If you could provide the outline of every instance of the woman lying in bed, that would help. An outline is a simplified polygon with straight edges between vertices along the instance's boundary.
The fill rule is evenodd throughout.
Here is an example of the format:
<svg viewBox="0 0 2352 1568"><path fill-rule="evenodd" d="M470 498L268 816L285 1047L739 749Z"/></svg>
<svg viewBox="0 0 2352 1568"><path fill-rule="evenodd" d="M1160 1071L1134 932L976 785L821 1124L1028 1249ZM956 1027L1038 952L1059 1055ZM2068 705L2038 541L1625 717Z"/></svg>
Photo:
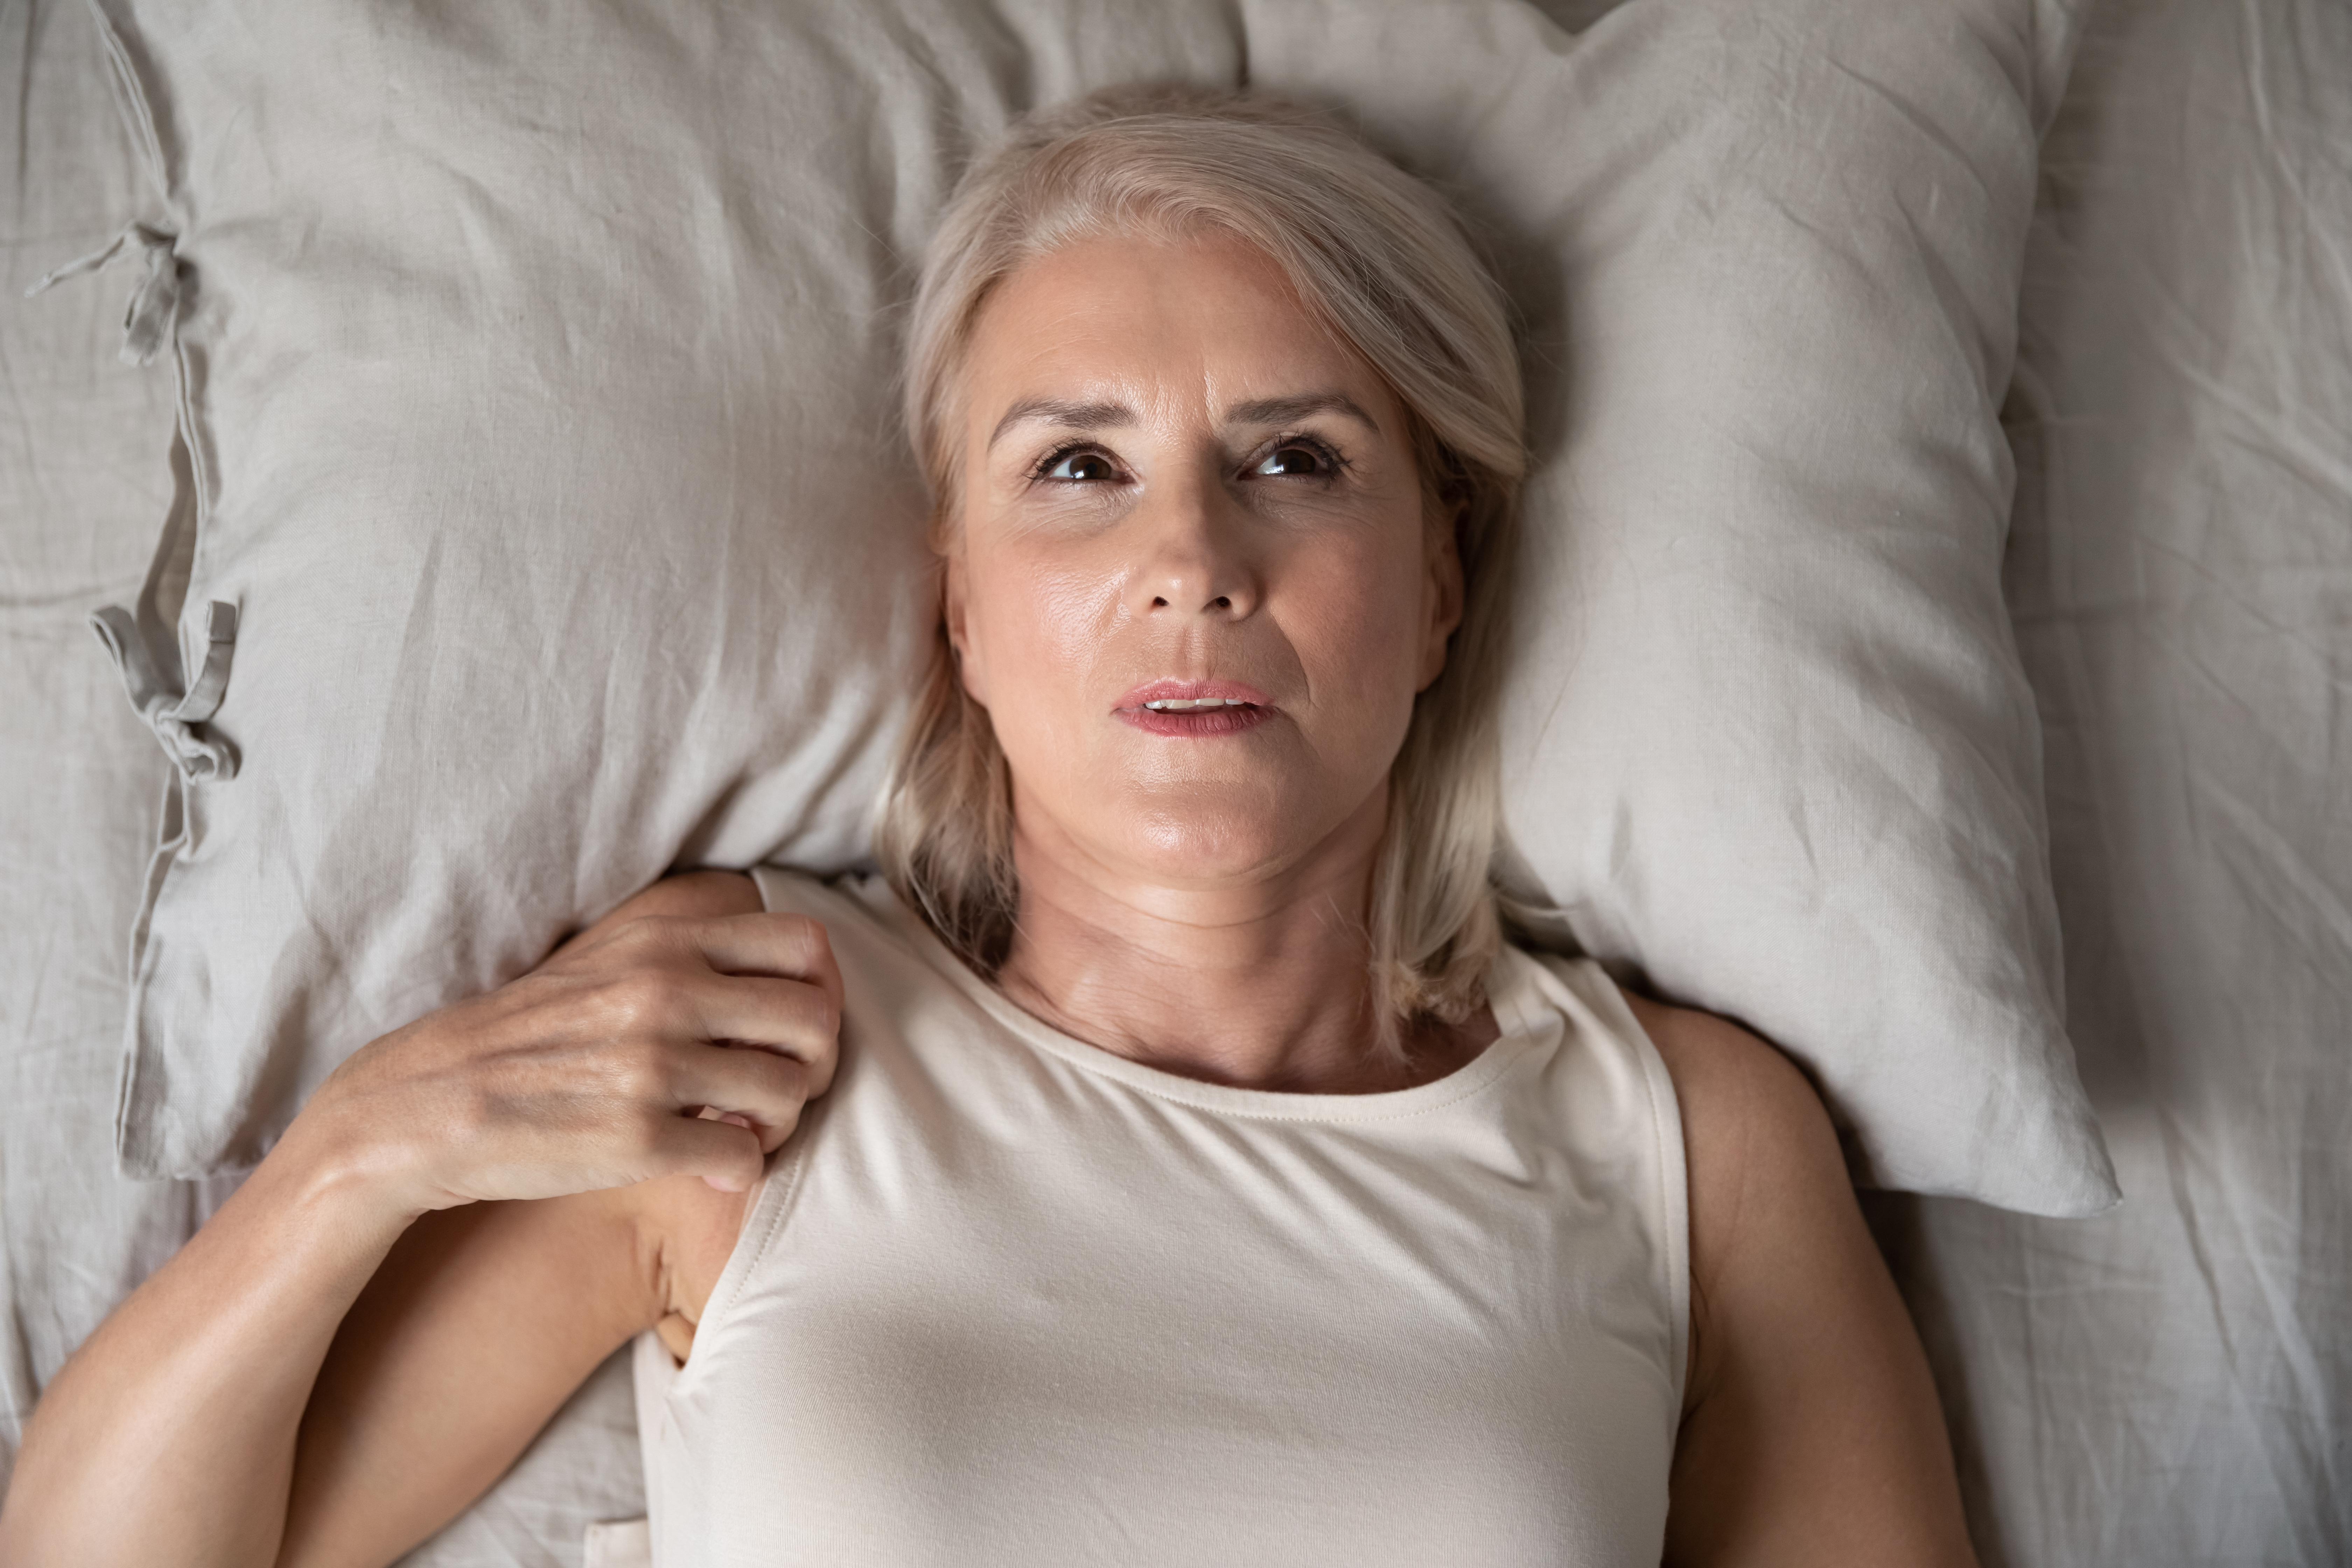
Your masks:
<svg viewBox="0 0 2352 1568"><path fill-rule="evenodd" d="M1505 943L1487 873L1496 830L1496 702L1510 521L1522 466L1520 388L1500 297L1434 196L1336 130L1264 102L1128 92L1036 120L965 183L929 258L911 331L908 416L939 508L946 636L880 823L886 883L701 872L653 887L513 984L373 1042L339 1070L212 1223L105 1323L52 1385L31 1425L0 1531L10 1564L384 1563L482 1493L614 1347L639 1334L639 1401L657 1558L665 1563L1065 1562L1966 1563L1970 1557L1924 1358L1858 1215L1823 1110L1789 1063L1730 1024L1622 994L1591 963L1539 961Z"/></svg>

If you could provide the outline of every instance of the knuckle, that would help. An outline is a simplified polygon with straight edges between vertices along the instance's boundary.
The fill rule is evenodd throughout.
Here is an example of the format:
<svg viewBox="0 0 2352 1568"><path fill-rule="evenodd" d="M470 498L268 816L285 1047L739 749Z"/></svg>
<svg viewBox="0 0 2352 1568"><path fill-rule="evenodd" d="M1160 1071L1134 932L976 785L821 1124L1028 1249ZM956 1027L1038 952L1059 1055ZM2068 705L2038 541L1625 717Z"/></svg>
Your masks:
<svg viewBox="0 0 2352 1568"><path fill-rule="evenodd" d="M813 986L808 988L809 1000L807 1004L811 1014L810 1024L829 1048L837 1037L842 1022L840 1005L829 993Z"/></svg>
<svg viewBox="0 0 2352 1568"><path fill-rule="evenodd" d="M784 933L790 943L798 967L805 969L831 964L829 935L824 924L813 917L796 914L785 917Z"/></svg>
<svg viewBox="0 0 2352 1568"><path fill-rule="evenodd" d="M805 1063L789 1057L761 1053L768 1059L761 1072L764 1088L782 1100L795 1104L805 1098L810 1070Z"/></svg>
<svg viewBox="0 0 2352 1568"><path fill-rule="evenodd" d="M677 1000L675 982L667 975L656 970L634 970L612 987L611 1001L619 1023L625 1028L640 1030L657 1029L674 1014Z"/></svg>
<svg viewBox="0 0 2352 1568"><path fill-rule="evenodd" d="M616 942L633 955L665 955L675 950L680 922L676 917L660 914L645 914L633 917L616 931Z"/></svg>
<svg viewBox="0 0 2352 1568"><path fill-rule="evenodd" d="M728 1049L728 1080L737 1091L751 1098L764 1098L777 1093L783 1088L784 1077L782 1069L786 1059L770 1048L759 1046L736 1046Z"/></svg>
<svg viewBox="0 0 2352 1568"><path fill-rule="evenodd" d="M664 940L674 921L670 916L649 912L634 915L621 926L620 930L630 941L641 943Z"/></svg>
<svg viewBox="0 0 2352 1568"><path fill-rule="evenodd" d="M658 1042L642 1041L630 1043L620 1049L612 1072L616 1090L626 1100L640 1102L666 1099L671 1078L671 1066L667 1049Z"/></svg>

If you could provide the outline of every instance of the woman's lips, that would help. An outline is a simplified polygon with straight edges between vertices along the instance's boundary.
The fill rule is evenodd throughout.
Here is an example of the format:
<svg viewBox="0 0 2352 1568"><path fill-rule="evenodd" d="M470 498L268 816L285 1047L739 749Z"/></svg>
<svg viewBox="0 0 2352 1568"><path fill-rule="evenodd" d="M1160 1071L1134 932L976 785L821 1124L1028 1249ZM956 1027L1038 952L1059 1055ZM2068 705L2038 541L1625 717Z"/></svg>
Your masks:
<svg viewBox="0 0 2352 1568"><path fill-rule="evenodd" d="M1130 725L1150 733L1172 736L1202 737L1240 733L1271 719L1276 711L1269 698L1255 689L1237 682L1160 680L1136 687L1118 700L1114 714Z"/></svg>

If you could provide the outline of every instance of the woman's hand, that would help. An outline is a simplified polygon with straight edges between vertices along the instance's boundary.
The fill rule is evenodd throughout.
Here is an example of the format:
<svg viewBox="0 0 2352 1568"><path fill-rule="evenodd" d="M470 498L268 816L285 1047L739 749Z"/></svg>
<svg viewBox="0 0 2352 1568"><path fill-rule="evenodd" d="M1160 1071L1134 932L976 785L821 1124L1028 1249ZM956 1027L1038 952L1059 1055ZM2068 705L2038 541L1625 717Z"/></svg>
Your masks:
<svg viewBox="0 0 2352 1568"><path fill-rule="evenodd" d="M799 915L708 912L758 902L748 879L716 872L667 881L558 950L541 967L486 995L446 1007L362 1048L328 1079L289 1131L408 1215L472 1202L549 1197L691 1173L720 1191L744 1191L759 1177L764 1157L792 1132L805 1101L828 1088L835 1067L842 984L823 926Z"/></svg>
<svg viewBox="0 0 2352 1568"><path fill-rule="evenodd" d="M276 1147L189 1244L116 1310L42 1394L0 1512L0 1562L84 1565L387 1562L445 1521L504 1470L575 1386L614 1348L662 1317L661 1254L641 1220L645 1177L690 1173L725 1192L744 1190L834 1072L841 985L823 928L804 919L762 914L751 879L728 872L666 879L506 988L439 1012L367 1046L322 1085ZM554 1202L493 1205L413 1226L424 1213L488 1199L543 1197ZM312 1400L331 1344L337 1369ZM345 1322L364 1290L376 1304Z"/></svg>

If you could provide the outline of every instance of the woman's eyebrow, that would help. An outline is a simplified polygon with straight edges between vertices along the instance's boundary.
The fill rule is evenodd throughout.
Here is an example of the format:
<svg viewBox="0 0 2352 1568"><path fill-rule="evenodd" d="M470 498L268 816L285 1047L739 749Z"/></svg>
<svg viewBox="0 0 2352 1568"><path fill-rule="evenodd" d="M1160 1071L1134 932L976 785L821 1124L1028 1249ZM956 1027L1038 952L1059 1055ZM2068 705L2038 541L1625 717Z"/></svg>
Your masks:
<svg viewBox="0 0 2352 1568"><path fill-rule="evenodd" d="M1012 405L991 434L988 445L991 449L1011 427L1022 423L1035 420L1080 430L1091 430L1132 424L1135 416L1125 405L1113 403L1077 403L1041 398L1025 398Z"/></svg>
<svg viewBox="0 0 2352 1568"><path fill-rule="evenodd" d="M1319 413L1336 413L1354 420L1376 436L1381 433L1378 424L1354 402L1338 391L1328 391L1282 397L1255 400L1231 405L1226 412L1226 423L1236 425L1280 425Z"/></svg>

